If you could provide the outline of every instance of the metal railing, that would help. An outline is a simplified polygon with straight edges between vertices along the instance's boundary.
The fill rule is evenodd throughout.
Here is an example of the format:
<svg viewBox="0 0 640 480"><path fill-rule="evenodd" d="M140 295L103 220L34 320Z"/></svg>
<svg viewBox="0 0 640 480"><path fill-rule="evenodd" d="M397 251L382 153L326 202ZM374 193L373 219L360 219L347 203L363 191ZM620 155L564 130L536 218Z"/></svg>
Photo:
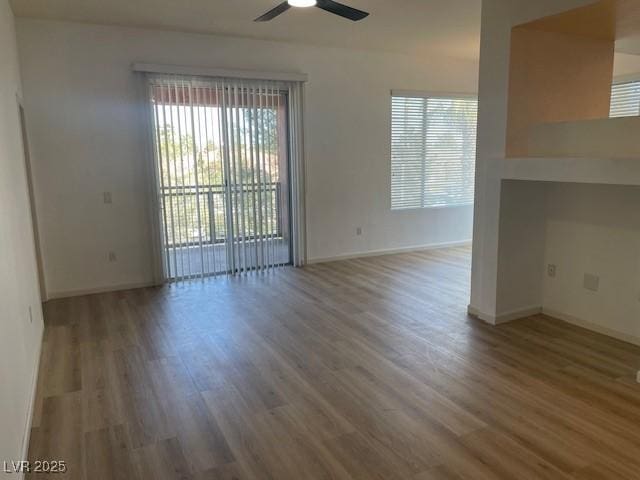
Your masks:
<svg viewBox="0 0 640 480"><path fill-rule="evenodd" d="M282 239L282 189L280 181L259 184L211 185L183 185L161 187L160 197L162 212L162 217L165 224L165 246L172 248L206 245L222 244L230 240L227 231L229 224L233 225L232 241L249 241L259 239ZM232 222L227 221L227 214L233 215Z"/></svg>

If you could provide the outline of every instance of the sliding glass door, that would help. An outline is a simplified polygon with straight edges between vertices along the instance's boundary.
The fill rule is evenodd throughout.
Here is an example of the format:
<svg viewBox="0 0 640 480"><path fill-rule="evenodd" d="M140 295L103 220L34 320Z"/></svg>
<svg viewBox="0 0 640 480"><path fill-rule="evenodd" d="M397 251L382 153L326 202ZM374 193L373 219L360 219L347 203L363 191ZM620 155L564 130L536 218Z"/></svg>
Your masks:
<svg viewBox="0 0 640 480"><path fill-rule="evenodd" d="M289 155L288 91L276 82L208 79L159 76L150 80L150 93L153 116L154 147L163 263L166 278L172 280L268 269L291 263Z"/></svg>

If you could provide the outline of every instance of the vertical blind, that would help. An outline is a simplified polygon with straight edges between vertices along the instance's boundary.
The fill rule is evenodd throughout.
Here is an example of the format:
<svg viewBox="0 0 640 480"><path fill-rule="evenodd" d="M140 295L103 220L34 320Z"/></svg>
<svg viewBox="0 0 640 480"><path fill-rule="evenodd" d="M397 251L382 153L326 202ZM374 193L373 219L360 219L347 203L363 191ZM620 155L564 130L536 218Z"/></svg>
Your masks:
<svg viewBox="0 0 640 480"><path fill-rule="evenodd" d="M474 191L477 114L477 99L463 96L437 97L421 97L392 94L392 129L391 174L391 209L402 209L467 205L473 203Z"/></svg>
<svg viewBox="0 0 640 480"><path fill-rule="evenodd" d="M153 139L158 199L159 234L165 278L173 280L268 269L290 263L299 264L299 247L291 228L291 171L290 152L299 155L297 115L291 104L299 101L298 86L283 82L238 80L160 75L155 75L148 79L153 123ZM297 164L293 169L296 177L300 168ZM290 124L289 117L294 117L294 124Z"/></svg>
<svg viewBox="0 0 640 480"><path fill-rule="evenodd" d="M615 117L636 116L640 115L640 81L634 81L630 82L613 84L612 89L610 109L610 117Z"/></svg>

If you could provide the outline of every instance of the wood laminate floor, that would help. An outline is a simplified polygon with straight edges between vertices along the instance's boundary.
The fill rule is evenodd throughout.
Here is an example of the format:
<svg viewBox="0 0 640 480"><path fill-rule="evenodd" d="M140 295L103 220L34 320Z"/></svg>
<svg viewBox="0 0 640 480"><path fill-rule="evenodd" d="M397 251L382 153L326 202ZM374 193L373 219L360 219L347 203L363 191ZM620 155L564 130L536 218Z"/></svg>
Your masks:
<svg viewBox="0 0 640 480"><path fill-rule="evenodd" d="M168 479L253 479L262 480L351 479L410 480L457 479L640 479L640 388L632 379L640 364L640 348L539 316L492 328L467 316L470 251L460 248L336 262L264 274L52 301L46 305L46 327L29 459L64 459L70 468L66 474L41 478L157 480Z"/></svg>

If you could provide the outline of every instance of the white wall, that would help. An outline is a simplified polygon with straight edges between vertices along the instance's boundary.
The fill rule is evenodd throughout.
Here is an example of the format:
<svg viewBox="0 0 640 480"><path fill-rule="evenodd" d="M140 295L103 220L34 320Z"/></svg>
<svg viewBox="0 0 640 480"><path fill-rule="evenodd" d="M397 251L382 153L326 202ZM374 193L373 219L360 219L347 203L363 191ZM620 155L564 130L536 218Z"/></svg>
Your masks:
<svg viewBox="0 0 640 480"><path fill-rule="evenodd" d="M640 344L640 187L559 183L548 185L545 260L545 264L557 264L556 278L544 277L543 307L549 313ZM599 292L593 292L583 288L584 273L594 274L600 277Z"/></svg>
<svg viewBox="0 0 640 480"><path fill-rule="evenodd" d="M20 92L20 82L13 16L7 0L0 0L0 100L0 314L0 459L8 461L22 459L24 437L29 416L34 383L34 377L38 364L42 330L42 318L30 211L16 97ZM30 321L29 306L32 310L33 321ZM17 475L6 475L12 478Z"/></svg>
<svg viewBox="0 0 640 480"><path fill-rule="evenodd" d="M589 0L540 0L533 2L529 0L483 0L479 78L478 145L477 149L476 188L474 223L470 311L491 323L499 316L508 312L499 310L499 305L513 304L500 293L508 295L520 286L524 290L536 279L537 271L520 271L515 275L499 275L498 271L500 234L505 231L506 225L500 225L501 184L499 162L505 158L505 152L511 28L515 25L589 3ZM521 245L523 251L530 245L534 247L542 240L543 234L523 239L528 243ZM532 299L523 293L522 298ZM523 310L530 305L522 304Z"/></svg>
<svg viewBox="0 0 640 480"><path fill-rule="evenodd" d="M469 310L490 322L509 319L539 310L611 335L640 343L640 296L639 189L613 186L500 181L505 154L505 147L510 31L512 25L589 2L578 0L531 2L527 0L483 0L481 53L479 87L479 130L474 227L474 253L472 265L472 296ZM550 159L543 165L550 170L547 177L566 176L566 163ZM583 289L584 273L600 275L601 290L596 293ZM633 72L633 59L616 56L617 74ZM557 264L557 278L547 278L545 268L548 263ZM613 162L602 161L602 168L614 167Z"/></svg>
<svg viewBox="0 0 640 480"><path fill-rule="evenodd" d="M33 151L43 252L49 293L55 295L76 291L151 282L150 244L145 207L144 150L146 139L136 108L136 82L129 65L134 61L216 67L304 72L310 74L306 92L306 129L308 232L310 260L381 250L459 241L471 239L472 208L463 208L390 212L390 89L399 89L447 92L476 92L477 66L475 62L384 54L216 36L20 19L17 26L27 109L33 129ZM114 205L107 207L101 203L103 191L113 191ZM117 252L118 262L110 264L106 261L109 249ZM363 227L363 236L355 236L358 226Z"/></svg>
<svg viewBox="0 0 640 480"><path fill-rule="evenodd" d="M498 265L499 288L496 303L497 316L501 319L507 319L521 311L534 311L542 306L542 278L544 267L544 261L547 194L547 184L542 182L502 181L501 189L500 222L499 234Z"/></svg>
<svg viewBox="0 0 640 480"><path fill-rule="evenodd" d="M618 80L622 81L627 80L640 80L640 55L635 55L620 53L619 52L615 54L614 61L614 81Z"/></svg>
<svg viewBox="0 0 640 480"><path fill-rule="evenodd" d="M504 320L521 316L525 311L542 312L558 318L640 345L640 208L640 187L597 184L509 180L502 182L498 263L499 289L497 299L497 319ZM593 292L584 287L584 274L596 275L600 278L599 291ZM546 268L548 264L556 265L556 277L548 276Z"/></svg>

